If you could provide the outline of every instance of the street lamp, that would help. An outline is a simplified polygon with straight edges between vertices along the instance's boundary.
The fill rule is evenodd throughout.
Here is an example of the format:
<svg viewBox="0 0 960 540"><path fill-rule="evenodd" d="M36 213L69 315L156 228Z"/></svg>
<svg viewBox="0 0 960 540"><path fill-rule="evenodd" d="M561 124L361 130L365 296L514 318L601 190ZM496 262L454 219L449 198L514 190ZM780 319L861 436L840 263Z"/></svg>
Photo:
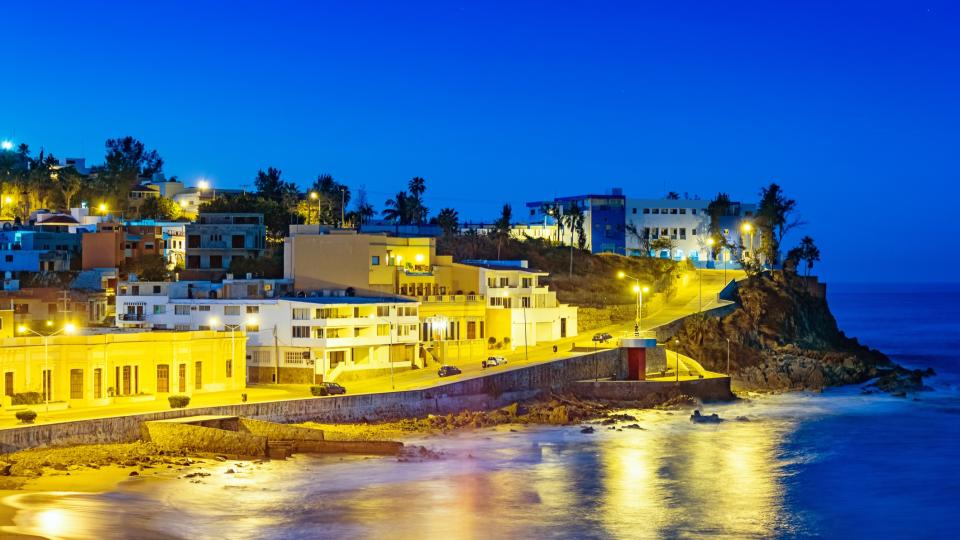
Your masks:
<svg viewBox="0 0 960 540"><path fill-rule="evenodd" d="M751 222L744 222L741 227L741 231L749 236L750 241L749 244L750 246L749 251L751 259L754 257L754 253L753 228Z"/></svg>
<svg viewBox="0 0 960 540"><path fill-rule="evenodd" d="M12 142L8 140L3 140L0 144L0 148L5 151L9 151L13 149L13 145L14 146Z"/></svg>
<svg viewBox="0 0 960 540"><path fill-rule="evenodd" d="M312 190L309 194L309 199L317 201L317 213L318 225L320 224L321 204L320 198L318 193Z"/></svg>
<svg viewBox="0 0 960 540"><path fill-rule="evenodd" d="M622 271L618 272L618 279L626 278L635 280L635 283L632 289L637 296L635 322L635 337L640 337L642 317L642 295L648 292L649 288L645 286L641 286L639 278L631 276Z"/></svg>
<svg viewBox="0 0 960 540"><path fill-rule="evenodd" d="M18 333L23 334L31 333L43 339L44 353L44 378L43 383L45 410L49 412L49 399L53 389L52 378L49 369L49 357L48 350L49 338L62 333L69 335L76 331L76 326L72 323L66 323L63 328L46 334L42 334L24 325L20 325L17 329ZM47 320L46 327L53 327L53 321Z"/></svg>
<svg viewBox="0 0 960 540"><path fill-rule="evenodd" d="M231 371L236 368L235 355L235 331L244 327L244 324L236 323L238 324L224 324L224 330L229 330L231 338ZM211 317L208 321L212 330L214 326L218 326L219 322L216 317ZM247 320L245 324L251 326L256 325L258 321L256 318L251 316Z"/></svg>

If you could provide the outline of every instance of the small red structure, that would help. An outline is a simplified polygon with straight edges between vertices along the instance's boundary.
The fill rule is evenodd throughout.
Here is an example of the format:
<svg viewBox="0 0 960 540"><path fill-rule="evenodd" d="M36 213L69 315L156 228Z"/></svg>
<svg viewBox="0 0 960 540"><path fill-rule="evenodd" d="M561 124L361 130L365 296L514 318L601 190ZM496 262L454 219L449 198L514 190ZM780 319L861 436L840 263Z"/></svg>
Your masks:
<svg viewBox="0 0 960 540"><path fill-rule="evenodd" d="M625 338L621 340L621 346L627 350L627 380L645 380L646 366L646 354L648 348L654 348L657 346L656 339L652 338Z"/></svg>

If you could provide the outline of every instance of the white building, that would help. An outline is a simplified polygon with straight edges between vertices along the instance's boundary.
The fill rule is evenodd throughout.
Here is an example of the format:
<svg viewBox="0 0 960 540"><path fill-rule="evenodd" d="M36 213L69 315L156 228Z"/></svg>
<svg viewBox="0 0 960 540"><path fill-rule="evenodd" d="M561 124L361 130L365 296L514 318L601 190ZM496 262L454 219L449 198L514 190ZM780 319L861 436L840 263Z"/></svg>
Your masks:
<svg viewBox="0 0 960 540"><path fill-rule="evenodd" d="M214 330L235 332L237 339L247 339L248 382L312 383L324 380L348 380L366 376L381 375L392 369L409 369L417 363L418 333L418 302L411 299L392 297L348 297L341 291L328 291L328 296L290 296L290 282L282 280L226 280L221 284L206 282L121 282L117 295L117 325L121 327L148 328L156 330Z"/></svg>
<svg viewBox="0 0 960 540"><path fill-rule="evenodd" d="M464 263L479 268L479 293L487 299L487 335L512 349L527 345L534 346L541 342L555 341L577 335L577 307L557 302L556 293L537 281L548 273L526 268L526 261L464 261Z"/></svg>
<svg viewBox="0 0 960 540"><path fill-rule="evenodd" d="M711 248L707 243L711 219L706 209L711 201L699 199L665 199L628 199L626 213L626 246L628 255L639 256L649 253L650 256L678 260L709 261ZM731 201L729 213L720 220L721 231L728 244L739 245L741 238L741 225L746 221L750 221L755 214L756 206ZM723 247L716 260L729 262L734 259L730 249ZM655 241L664 238L671 240L672 248L654 250ZM745 239L748 246L750 239Z"/></svg>

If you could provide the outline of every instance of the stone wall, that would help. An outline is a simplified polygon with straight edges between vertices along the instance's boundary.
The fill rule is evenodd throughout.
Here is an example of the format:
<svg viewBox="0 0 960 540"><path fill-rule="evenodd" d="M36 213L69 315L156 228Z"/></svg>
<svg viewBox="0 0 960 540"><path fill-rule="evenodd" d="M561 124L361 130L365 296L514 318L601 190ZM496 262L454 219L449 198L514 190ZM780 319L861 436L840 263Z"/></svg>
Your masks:
<svg viewBox="0 0 960 540"><path fill-rule="evenodd" d="M731 391L729 377L716 377L712 378L676 382L646 381L581 381L570 384L569 390L579 397L589 399L599 399L632 403L640 407L650 406L680 395L690 395L705 401L728 401L735 397Z"/></svg>
<svg viewBox="0 0 960 540"><path fill-rule="evenodd" d="M144 438L156 444L159 448L170 451L189 450L187 451L219 453L235 456L252 457L263 457L267 455L267 437L215 428L174 422L153 421L143 423Z"/></svg>
<svg viewBox="0 0 960 540"><path fill-rule="evenodd" d="M276 440L307 440L320 441L324 440L324 435L322 430L293 426L262 421L249 418L240 418L239 423L238 430L244 432L259 436L264 437L271 441Z"/></svg>
<svg viewBox="0 0 960 540"><path fill-rule="evenodd" d="M88 420L21 426L0 430L0 452L11 452L25 448L60 445L131 442L141 438L141 426L144 422L200 415L233 416L285 423L315 421L323 423L383 420L460 412L467 409L476 410L495 408L535 397L542 392L563 390L573 381L596 378L625 378L626 363L621 349L608 349L589 354L531 366L506 369L475 378L453 382L427 389L370 394L360 394L205 407L191 407L158 412Z"/></svg>

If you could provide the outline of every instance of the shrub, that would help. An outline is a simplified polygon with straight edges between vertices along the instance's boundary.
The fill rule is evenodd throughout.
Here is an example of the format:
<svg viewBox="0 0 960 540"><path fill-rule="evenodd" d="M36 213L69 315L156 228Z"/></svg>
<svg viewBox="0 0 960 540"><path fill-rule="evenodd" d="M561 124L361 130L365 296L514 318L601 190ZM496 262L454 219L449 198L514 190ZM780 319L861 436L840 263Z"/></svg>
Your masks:
<svg viewBox="0 0 960 540"><path fill-rule="evenodd" d="M489 348L493 348L497 341L495 337L492 336L487 339Z"/></svg>
<svg viewBox="0 0 960 540"><path fill-rule="evenodd" d="M22 393L15 393L12 397L12 405L26 405L39 404L43 403L43 397L41 393L37 392L26 392Z"/></svg>
<svg viewBox="0 0 960 540"><path fill-rule="evenodd" d="M315 385L310 387L311 394L314 396L328 396L328 390L325 386L319 385Z"/></svg>
<svg viewBox="0 0 960 540"><path fill-rule="evenodd" d="M21 423L28 424L32 424L37 417L37 413L32 410L25 410L16 412L15 416Z"/></svg>
<svg viewBox="0 0 960 540"><path fill-rule="evenodd" d="M168 397L171 408L184 408L189 404L190 400L190 396L182 395L173 395Z"/></svg>

